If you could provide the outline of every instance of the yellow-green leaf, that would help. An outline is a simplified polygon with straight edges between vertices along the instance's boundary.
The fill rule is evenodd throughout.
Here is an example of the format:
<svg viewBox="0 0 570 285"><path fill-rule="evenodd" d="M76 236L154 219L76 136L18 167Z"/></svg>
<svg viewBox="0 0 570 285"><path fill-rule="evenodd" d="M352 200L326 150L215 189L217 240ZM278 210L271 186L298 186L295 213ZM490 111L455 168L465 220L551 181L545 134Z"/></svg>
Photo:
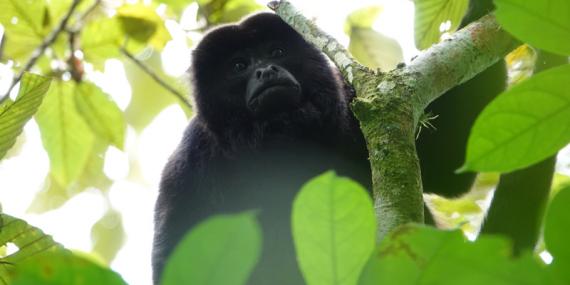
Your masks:
<svg viewBox="0 0 570 285"><path fill-rule="evenodd" d="M164 21L156 12L152 7L141 4L136 4L134 5L125 5L117 9L118 18L125 33L129 35L130 38L140 43L145 43L160 51L171 38L169 33L165 26Z"/></svg>
<svg viewBox="0 0 570 285"><path fill-rule="evenodd" d="M48 90L51 82L50 78L45 77L28 73L25 73L21 80L19 94L14 102L8 99L0 105L0 159L5 155L8 150L12 147L27 121L31 118L41 104L45 94Z"/></svg>
<svg viewBox="0 0 570 285"><path fill-rule="evenodd" d="M76 195L89 188L96 188L105 191L112 185L112 181L103 173L104 156L102 155L107 148L108 144L98 141L87 159L87 163L81 173L80 177L72 185L62 185L58 182L53 173L48 173L43 184L43 189L35 195L34 199L26 211L32 213L39 214L56 209L63 205L70 199Z"/></svg>
<svg viewBox="0 0 570 285"><path fill-rule="evenodd" d="M93 244L93 251L99 256L108 264L112 262L116 255L123 245L126 238L126 234L123 225L121 213L113 209L109 209L100 220L97 221L93 226L91 230L91 237Z"/></svg>
<svg viewBox="0 0 570 285"><path fill-rule="evenodd" d="M122 150L124 142L124 138L126 130L126 123L123 114L114 101L97 86L88 82L84 82L76 86L76 95L74 96L76 107L80 114L85 120L95 134L100 138L109 142L118 148Z"/></svg>
<svg viewBox="0 0 570 285"><path fill-rule="evenodd" d="M381 6L372 6L359 9L353 12L347 17L344 28L345 33L351 35L352 29L357 28L365 29L372 28L374 22L383 9Z"/></svg>
<svg viewBox="0 0 570 285"><path fill-rule="evenodd" d="M202 0L198 2L200 6L200 13L204 15L207 19L209 24L218 24L238 21L243 17L253 12L265 8L254 0L216 0L212 1L208 0Z"/></svg>
<svg viewBox="0 0 570 285"><path fill-rule="evenodd" d="M433 44L439 42L441 35L445 32L452 32L456 30L460 23L468 7L468 0L415 0L415 39L416 47L422 50L429 47ZM444 23L448 23L449 25L448 29L442 30L440 26Z"/></svg>
<svg viewBox="0 0 570 285"><path fill-rule="evenodd" d="M81 31L81 47L85 57L85 60L92 64L101 71L106 60L120 55L119 48L124 40L125 39L125 35L122 30L119 21L115 18L103 18L88 23Z"/></svg>
<svg viewBox="0 0 570 285"><path fill-rule="evenodd" d="M403 53L398 42L375 31L369 28L353 28L351 34L349 46L349 50L354 57L361 63L372 69L380 69L383 71L389 71L395 68L397 64L403 62Z"/></svg>
<svg viewBox="0 0 570 285"><path fill-rule="evenodd" d="M76 109L74 96L75 98L77 92L75 83L69 82L58 81L53 84L37 114L36 118L40 129L43 144L48 154L50 161L52 175L63 187L67 187L79 177L84 169L94 145L94 136L91 130Z"/></svg>
<svg viewBox="0 0 570 285"><path fill-rule="evenodd" d="M4 50L4 56L14 59L25 59L35 48L41 44L43 38L47 32L43 26L44 18L47 14L45 0L2 0L0 3L0 22L4 27L6 40Z"/></svg>

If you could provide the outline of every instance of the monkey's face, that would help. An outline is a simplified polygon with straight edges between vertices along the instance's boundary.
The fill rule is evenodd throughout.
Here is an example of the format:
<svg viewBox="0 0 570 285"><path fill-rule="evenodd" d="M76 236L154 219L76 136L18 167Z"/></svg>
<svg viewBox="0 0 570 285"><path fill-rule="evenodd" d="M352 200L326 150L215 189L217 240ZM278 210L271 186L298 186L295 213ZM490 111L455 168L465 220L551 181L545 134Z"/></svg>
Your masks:
<svg viewBox="0 0 570 285"><path fill-rule="evenodd" d="M314 110L324 103L322 99L315 99L318 93L335 93L339 86L328 62L319 51L303 40L301 36L274 14L259 14L249 18L237 25L229 25L218 28L208 33L193 52L193 64L194 94L198 110L208 122L220 125L237 120L249 122L267 122L273 120L283 120L284 116L294 117L300 112L307 114L306 109ZM330 95L325 100L335 100Z"/></svg>
<svg viewBox="0 0 570 285"><path fill-rule="evenodd" d="M284 45L277 42L269 42L251 49L239 51L231 58L230 62L228 79L237 87L232 93L237 93L237 97L243 97L244 103L246 107L255 117L262 118L277 113L289 111L297 108L302 104L303 100L301 85L295 77L286 67L287 62L291 60L288 56L289 49Z"/></svg>

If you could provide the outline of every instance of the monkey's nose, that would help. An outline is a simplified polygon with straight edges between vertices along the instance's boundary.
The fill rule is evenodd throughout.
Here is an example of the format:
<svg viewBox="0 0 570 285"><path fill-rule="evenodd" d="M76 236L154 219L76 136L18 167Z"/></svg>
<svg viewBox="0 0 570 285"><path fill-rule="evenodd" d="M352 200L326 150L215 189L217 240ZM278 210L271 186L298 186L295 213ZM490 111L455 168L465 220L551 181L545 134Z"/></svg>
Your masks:
<svg viewBox="0 0 570 285"><path fill-rule="evenodd" d="M255 74L256 78L262 80L272 79L277 77L279 70L275 65L268 65L268 66L256 69Z"/></svg>

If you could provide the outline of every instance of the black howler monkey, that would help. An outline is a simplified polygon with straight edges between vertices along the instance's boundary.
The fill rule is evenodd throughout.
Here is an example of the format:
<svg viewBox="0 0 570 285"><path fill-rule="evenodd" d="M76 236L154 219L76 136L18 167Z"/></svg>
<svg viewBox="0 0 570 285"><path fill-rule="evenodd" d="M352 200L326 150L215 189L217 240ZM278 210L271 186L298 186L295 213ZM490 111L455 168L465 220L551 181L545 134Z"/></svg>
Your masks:
<svg viewBox="0 0 570 285"><path fill-rule="evenodd" d="M191 70L195 104L197 113L186 130L182 141L164 169L156 208L153 258L154 282L158 284L165 260L186 232L198 222L213 214L237 212L250 209L260 209L259 218L263 233L262 257L247 284L303 284L296 262L290 229L290 213L293 199L303 183L329 169L334 169L338 173L352 178L371 190L371 179L366 147L360 130L348 107L353 94L340 78L337 71L324 56L277 16L269 13L261 13L248 18L236 25L223 26L208 33L194 50Z"/></svg>
<svg viewBox="0 0 570 285"><path fill-rule="evenodd" d="M352 178L371 190L371 177L366 146L356 121L349 110L348 104L354 95L321 52L303 40L301 36L274 14L262 13L248 18L236 25L227 25L210 31L194 50L191 70L194 96L197 113L186 130L182 141L164 169L156 207L153 258L154 282L158 284L165 260L186 232L204 218L218 213L233 213L249 209L260 209L259 218L264 236L262 257L248 284L303 284L295 259L290 230L290 211L293 198L303 183L326 170L335 169L338 173ZM473 182L474 174L455 175L453 171L463 163L466 142L470 127L478 114L487 103L504 89L506 80L505 66L501 61L469 82L454 89L430 105L428 111L441 116L435 123L437 131L433 133L423 131L417 146L421 164L424 190L449 197L465 193ZM491 0L470 1L470 9L462 26L482 16L493 8Z"/></svg>

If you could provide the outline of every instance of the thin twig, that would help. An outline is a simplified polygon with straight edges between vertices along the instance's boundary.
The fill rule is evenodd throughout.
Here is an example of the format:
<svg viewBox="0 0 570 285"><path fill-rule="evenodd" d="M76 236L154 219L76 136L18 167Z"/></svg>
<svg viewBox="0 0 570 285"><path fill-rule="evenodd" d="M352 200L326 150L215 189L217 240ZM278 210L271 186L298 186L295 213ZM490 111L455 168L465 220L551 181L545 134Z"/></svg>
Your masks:
<svg viewBox="0 0 570 285"><path fill-rule="evenodd" d="M178 91L163 80L151 69L143 63L132 54L122 47L121 46L120 51L132 61L147 74L156 82L164 88L171 92L179 100L186 106L190 109L192 109L191 103L187 100L185 96Z"/></svg>
<svg viewBox="0 0 570 285"><path fill-rule="evenodd" d="M85 21L86 18L101 4L102 0L95 0L91 6L85 10L82 14L78 16L78 18L76 22L76 25L72 28L72 32L77 32L82 26Z"/></svg>
<svg viewBox="0 0 570 285"><path fill-rule="evenodd" d="M9 97L10 93L15 86L21 79L24 73L30 70L34 66L37 61L49 46L53 44L61 32L63 32L66 28L69 20L79 4L83 0L74 0L71 5L69 9L57 26L51 33L47 36L39 47L35 49L32 55L28 61L18 74L13 80L7 92L0 100L0 104Z"/></svg>

